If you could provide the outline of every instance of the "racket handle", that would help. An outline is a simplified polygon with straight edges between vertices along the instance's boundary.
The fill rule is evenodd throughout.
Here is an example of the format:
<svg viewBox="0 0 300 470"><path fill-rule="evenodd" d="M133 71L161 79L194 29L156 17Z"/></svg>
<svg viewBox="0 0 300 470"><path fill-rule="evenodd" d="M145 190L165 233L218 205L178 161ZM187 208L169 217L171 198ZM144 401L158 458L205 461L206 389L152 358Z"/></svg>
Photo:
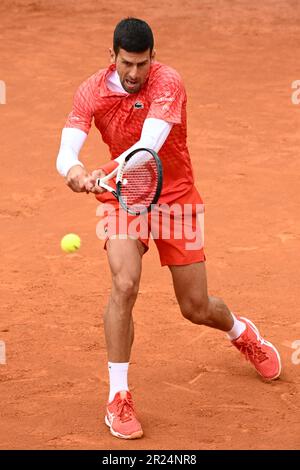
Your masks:
<svg viewBox="0 0 300 470"><path fill-rule="evenodd" d="M108 184L106 184L108 180L109 181L114 176L113 173L116 173L116 170L108 175L107 175L102 178L97 178L96 181L96 185L110 192L116 197L117 197L117 194L114 188Z"/></svg>

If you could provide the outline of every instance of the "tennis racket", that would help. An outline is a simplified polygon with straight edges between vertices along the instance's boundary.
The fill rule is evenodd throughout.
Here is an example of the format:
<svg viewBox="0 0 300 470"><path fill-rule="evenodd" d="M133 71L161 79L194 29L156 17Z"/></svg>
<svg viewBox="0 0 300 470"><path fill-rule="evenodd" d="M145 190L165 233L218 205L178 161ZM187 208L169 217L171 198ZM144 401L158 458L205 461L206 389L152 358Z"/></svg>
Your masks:
<svg viewBox="0 0 300 470"><path fill-rule="evenodd" d="M110 173L104 177L97 179L97 184L101 187L111 192L118 200L123 209L133 215L139 215L143 213L151 211L152 205L158 201L161 192L163 179L163 173L161 161L156 152L151 149L144 148L134 150L121 160L117 159L116 163L117 167ZM115 187L109 186L108 182L116 177L116 182Z"/></svg>

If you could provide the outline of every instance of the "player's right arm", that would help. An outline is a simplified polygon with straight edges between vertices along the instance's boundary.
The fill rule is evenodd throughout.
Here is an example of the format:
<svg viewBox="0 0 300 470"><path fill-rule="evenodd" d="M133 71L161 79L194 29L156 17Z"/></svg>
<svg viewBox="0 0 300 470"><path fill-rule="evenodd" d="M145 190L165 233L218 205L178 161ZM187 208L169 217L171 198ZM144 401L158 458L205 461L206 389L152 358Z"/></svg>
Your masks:
<svg viewBox="0 0 300 470"><path fill-rule="evenodd" d="M64 177L67 184L74 192L88 192L86 185L89 175L83 164L79 159L79 154L89 132L94 112L93 107L93 102L92 83L90 78L79 87L74 97L73 106L72 110L68 117L66 124L62 132L59 152L57 157L56 166L59 173Z"/></svg>
<svg viewBox="0 0 300 470"><path fill-rule="evenodd" d="M88 173L83 164L79 159L79 153L87 137L86 133L79 129L73 128L64 128L62 132L60 148L57 158L56 167L58 171L65 179L67 185L75 192L82 192L86 190L85 186L86 178L88 177Z"/></svg>

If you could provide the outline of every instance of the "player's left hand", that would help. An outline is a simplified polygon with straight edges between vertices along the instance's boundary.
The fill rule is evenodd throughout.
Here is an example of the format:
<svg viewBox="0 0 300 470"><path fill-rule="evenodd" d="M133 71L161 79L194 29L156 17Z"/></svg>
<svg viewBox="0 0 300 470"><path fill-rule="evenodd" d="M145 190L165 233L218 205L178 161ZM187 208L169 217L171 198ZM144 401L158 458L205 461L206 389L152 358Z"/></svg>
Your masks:
<svg viewBox="0 0 300 470"><path fill-rule="evenodd" d="M102 178L107 174L101 169L97 170L94 170L87 178L85 183L85 187L88 192L91 192L96 194L100 194L105 192L106 190L102 188L96 184L97 178Z"/></svg>

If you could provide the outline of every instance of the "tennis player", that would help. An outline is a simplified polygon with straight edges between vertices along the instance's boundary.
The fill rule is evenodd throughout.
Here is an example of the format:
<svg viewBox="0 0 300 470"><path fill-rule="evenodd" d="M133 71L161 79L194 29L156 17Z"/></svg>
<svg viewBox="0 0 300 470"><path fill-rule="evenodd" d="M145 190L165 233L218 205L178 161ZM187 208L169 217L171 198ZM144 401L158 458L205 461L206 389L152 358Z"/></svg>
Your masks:
<svg viewBox="0 0 300 470"><path fill-rule="evenodd" d="M73 107L62 132L61 145L57 160L57 170L65 177L67 185L75 192L95 192L98 201L115 203L114 217L118 218L120 211L109 192L105 191L96 184L96 178L105 176L114 166L113 160L139 147L150 148L158 152L163 164L164 182L159 204L170 205L175 204L180 208L192 207L191 222L193 229L198 229L197 218L203 201L194 185L193 171L186 140L187 131L186 118L186 92L179 74L172 68L156 61L152 31L146 22L135 18L127 18L117 23L113 38L113 47L110 51L111 66L97 72L80 85L75 95ZM143 255L148 249L149 236L133 237L128 232L126 237L115 228L115 233L109 232L105 245L112 278L112 290L104 315L105 336L107 345L110 386L105 421L114 436L125 439L140 438L143 434L142 427L136 415L131 394L128 387L128 369L134 336L132 312L138 294ZM171 230L169 238L155 238L162 266L168 266L172 276L176 297L183 316L196 325L203 325L226 332L230 341L250 362L262 377L269 380L280 377L281 363L278 351L271 343L262 338L256 326L247 318L234 315L221 299L208 295L204 250L202 245L189 250L184 234L178 239ZM87 137L93 120L110 151L112 160L90 174L79 159L79 153Z"/></svg>

